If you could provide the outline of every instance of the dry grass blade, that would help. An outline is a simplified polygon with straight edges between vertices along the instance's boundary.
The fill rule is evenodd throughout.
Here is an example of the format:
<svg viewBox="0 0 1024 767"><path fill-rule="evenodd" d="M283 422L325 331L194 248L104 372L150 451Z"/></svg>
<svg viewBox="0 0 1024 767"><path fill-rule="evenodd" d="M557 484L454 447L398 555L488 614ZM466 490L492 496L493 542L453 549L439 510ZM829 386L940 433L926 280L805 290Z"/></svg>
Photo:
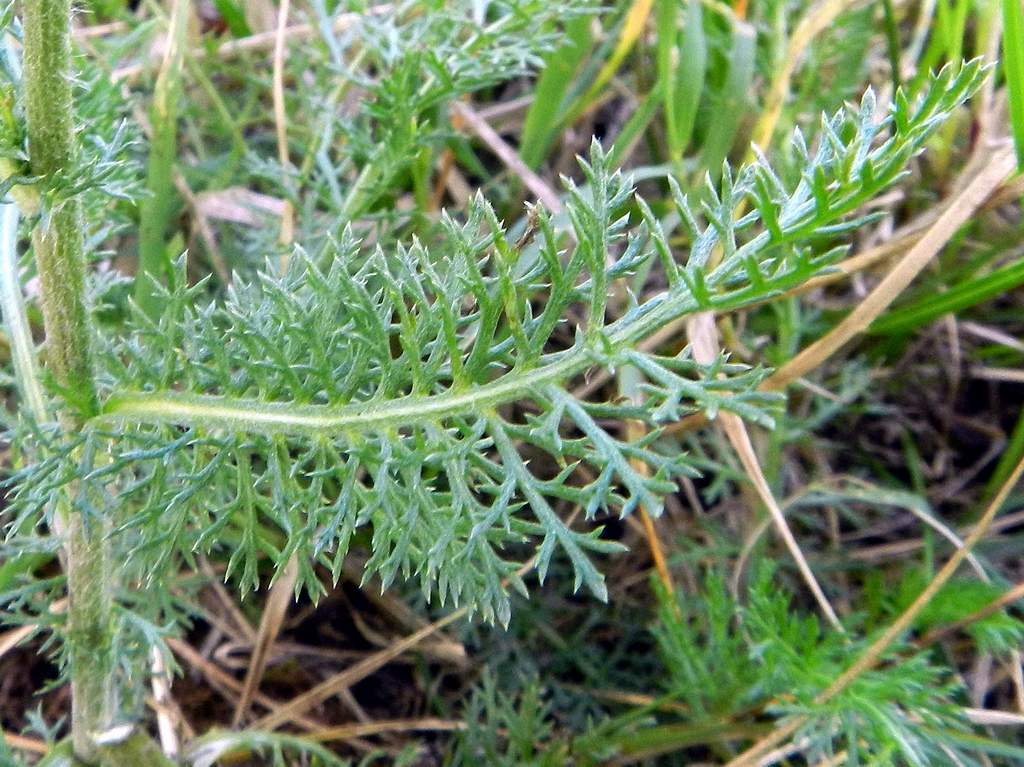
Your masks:
<svg viewBox="0 0 1024 767"><path fill-rule="evenodd" d="M462 607L422 628L385 649L373 654L283 705L253 724L254 729L271 730L300 715L334 695L348 689L354 684L372 674L394 659L417 646L422 641L468 614L468 608ZM531 558L516 571L516 577L521 578L535 566L535 556ZM570 527L580 510L576 509L565 522Z"/></svg>
<svg viewBox="0 0 1024 767"><path fill-rule="evenodd" d="M627 13L614 49L611 54L598 73L593 83L579 103L585 108L591 103L615 74L643 31L645 27L653 6L653 0L634 0Z"/></svg>
<svg viewBox="0 0 1024 767"><path fill-rule="evenodd" d="M2 737L10 748L28 753L45 754L49 751L49 745L43 741L36 739L5 732L0 729L0 737Z"/></svg>
<svg viewBox="0 0 1024 767"><path fill-rule="evenodd" d="M28 624L11 630L1 635L0 636L0 659L16 647L34 633L39 627L35 624ZM67 603L67 599L61 599L50 606L50 612L54 614L61 613L66 609Z"/></svg>
<svg viewBox="0 0 1024 767"><path fill-rule="evenodd" d="M843 320L825 336L809 346L765 381L761 388L768 390L780 389L818 367L853 338L864 331L906 288L928 263L933 259L985 201L1015 171L1016 163L1012 149L1001 149L993 154L990 160L964 190L950 201L936 221L870 294Z"/></svg>
<svg viewBox="0 0 1024 767"><path fill-rule="evenodd" d="M175 721L172 714L171 681L162 652L155 647L150 650L151 685L157 720L158 731L162 752L170 759L176 759L181 750Z"/></svg>
<svg viewBox="0 0 1024 767"><path fill-rule="evenodd" d="M557 193L542 179L525 164L513 148L506 143L491 126L470 107L462 102L455 102L452 106L453 111L476 136L481 139L512 173L516 175L527 189L554 214L563 212L563 205Z"/></svg>
<svg viewBox="0 0 1024 767"><path fill-rule="evenodd" d="M274 117L279 161L283 175L283 188L289 188L288 169L290 165L287 137L287 119L284 95L285 36L290 5L289 0L282 0L279 8L273 59L273 85L272 89ZM293 209L290 201L286 200L281 219L279 242L284 245L291 245L294 235Z"/></svg>
<svg viewBox="0 0 1024 767"><path fill-rule="evenodd" d="M22 626L4 633L0 637L0 657L2 657L12 650L29 637L36 631L37 627L35 624Z"/></svg>
<svg viewBox="0 0 1024 767"><path fill-rule="evenodd" d="M399 656L412 649L423 640L448 625L465 616L468 611L463 607L397 642L385 649L372 654L349 668L335 675L285 704L278 706L269 714L256 721L253 725L253 729L270 730L275 729L371 675Z"/></svg>
<svg viewBox="0 0 1024 767"><path fill-rule="evenodd" d="M246 53L262 51L275 47L279 32L275 29L228 41L210 51L205 48L198 48L189 52L188 56L196 61L211 55L223 60L236 58ZM344 32L367 15L385 15L394 9L393 4L380 4L371 7L362 12L343 13L336 17L333 28L336 33ZM119 68L113 71L112 76L113 81L124 81L131 82L147 72L160 57L160 51L155 51L156 55L151 56L149 61ZM283 33L284 38L290 42L308 40L317 36L320 32L316 25L303 23L286 27Z"/></svg>
<svg viewBox="0 0 1024 767"><path fill-rule="evenodd" d="M72 35L75 40L86 40L94 38L100 38L115 34L119 34L129 29L129 25L123 21L114 21L105 23L87 26L73 28Z"/></svg>
<svg viewBox="0 0 1024 767"><path fill-rule="evenodd" d="M659 536L653 520L645 510L641 509L639 513L654 565L659 578L668 595L674 597L675 593L674 585ZM673 599L672 603L674 608L678 607Z"/></svg>
<svg viewBox="0 0 1024 767"><path fill-rule="evenodd" d="M242 684L231 675L223 671L204 657L186 642L175 638L169 638L167 642L168 646L176 656L190 666L202 673L214 687L229 693L240 694L242 690ZM297 715L287 720L307 731L314 731L324 728L322 723L304 716ZM258 705L268 710L273 711L280 708L281 703L259 692L254 692L253 701Z"/></svg>
<svg viewBox="0 0 1024 767"><path fill-rule="evenodd" d="M278 636L295 589L298 573L297 555L291 556L280 578L273 584L262 614L243 688L233 714L232 727L239 727L244 718L265 671L271 648ZM285 36L290 5L289 0L282 0L277 17L273 58L272 87L273 110L279 162L282 174L282 188L289 189L288 170L290 163L287 139L287 120L284 93ZM291 246L294 236L294 222L291 201L284 200L278 242L285 247ZM281 271L286 270L289 251L285 250L281 256Z"/></svg>
<svg viewBox="0 0 1024 767"><path fill-rule="evenodd" d="M837 631L842 632L843 628L833 608L810 567L788 525L784 515L775 499L767 482L742 419L734 414L722 411L718 416L728 439L737 453L744 469L762 501L766 506L778 532L795 561L802 576L829 622ZM711 313L700 313L690 319L687 328L695 360L700 364L712 365L720 353L714 317Z"/></svg>
<svg viewBox="0 0 1024 767"><path fill-rule="evenodd" d="M831 26L841 14L856 4L860 0L823 0L811 9L799 22L790 38L784 62L777 70L765 99L765 105L752 134L752 144L762 147L769 146L787 96L791 91L792 78L801 59L812 41L820 34Z"/></svg>
<svg viewBox="0 0 1024 767"><path fill-rule="evenodd" d="M638 513L654 566L657 574L674 610L679 613L679 606L675 596L675 588L655 522L645 509L639 508ZM619 389L621 395L635 401L639 401L638 391L639 377L630 374L627 370L619 371ZM630 442L637 442L645 436L647 427L640 421L628 421L626 425L626 435ZM630 463L635 471L644 476L649 476L649 467L642 461L631 459Z"/></svg>
<svg viewBox="0 0 1024 767"><path fill-rule="evenodd" d="M263 611L245 680L233 717L232 725L237 728L241 723L251 703L253 696L261 681L270 655L270 651L279 634L285 618L288 606L292 599L298 574L297 560L293 557L289 562L282 577L273 585Z"/></svg>
<svg viewBox="0 0 1024 767"><path fill-rule="evenodd" d="M206 190L195 195L196 208L208 219L229 222L249 227L265 225L284 214L285 201L280 198L259 193L241 186L235 186L222 189Z"/></svg>
<svg viewBox="0 0 1024 767"><path fill-rule="evenodd" d="M1024 726L1024 715L1018 713L987 709L967 708L963 712L967 719L976 724L984 726L1012 726L1017 727Z"/></svg>
<svg viewBox="0 0 1024 767"><path fill-rule="evenodd" d="M404 601L386 589L378 576L364 577L365 561L353 556L346 558L342 568L345 578L360 589L364 597L405 632L410 633L426 626L428 622ZM468 656L465 646L460 642L442 633L429 642L423 644L423 649L426 654L442 662L461 668L468 667ZM386 640L382 645L390 643Z"/></svg>
<svg viewBox="0 0 1024 767"><path fill-rule="evenodd" d="M251 644L255 642L256 632L240 609L235 601L227 591L220 574L216 572L206 557L200 557L198 561L201 573L207 578L207 584L222 607L234 630L238 632L244 640Z"/></svg>
<svg viewBox="0 0 1024 767"><path fill-rule="evenodd" d="M467 729L467 724L461 721L436 718L422 718L405 720L379 720L365 723L349 724L322 729L309 735L310 739L321 742L349 740L353 738L390 733L425 731L457 731Z"/></svg>

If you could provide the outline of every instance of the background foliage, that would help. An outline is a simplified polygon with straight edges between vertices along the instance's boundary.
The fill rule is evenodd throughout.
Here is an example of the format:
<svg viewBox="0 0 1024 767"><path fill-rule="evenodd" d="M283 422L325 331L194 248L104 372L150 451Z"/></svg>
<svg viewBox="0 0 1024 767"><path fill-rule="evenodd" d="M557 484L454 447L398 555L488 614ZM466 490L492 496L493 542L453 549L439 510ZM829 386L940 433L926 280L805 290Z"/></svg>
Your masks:
<svg viewBox="0 0 1024 767"><path fill-rule="evenodd" d="M1011 493L972 557L891 642L875 643L930 582L1024 454L1020 391L1020 183L1001 176L986 190L970 223L949 228L946 205L1021 136L1020 9L1010 2L697 2L407 2L140 4L95 0L76 18L79 165L33 186L41 215L72 194L84 201L103 413L69 438L42 414L16 408L24 395L6 353L8 443L0 668L9 685L0 712L14 762L61 735L62 578L52 512L70 487L86 520L112 520L123 566L117 584L122 676L137 694L131 709L170 728L193 765L245 757L271 764L740 764L745 749L791 727L766 764L1017 764L1024 704L1020 657L1018 495ZM939 241L929 267L842 353L822 355L781 394L770 375L841 323L925 233ZM8 12L0 124L4 177L27 181L17 20ZM839 619L829 621L773 525L758 475ZM684 320L707 310L718 314L721 354L702 360ZM158 717L145 712L152 664L180 672ZM41 327L31 259L7 253L19 267L32 329ZM856 657L874 662L831 694ZM75 393L42 380L48 395L75 405ZM729 429L731 415L743 418L749 453Z"/></svg>

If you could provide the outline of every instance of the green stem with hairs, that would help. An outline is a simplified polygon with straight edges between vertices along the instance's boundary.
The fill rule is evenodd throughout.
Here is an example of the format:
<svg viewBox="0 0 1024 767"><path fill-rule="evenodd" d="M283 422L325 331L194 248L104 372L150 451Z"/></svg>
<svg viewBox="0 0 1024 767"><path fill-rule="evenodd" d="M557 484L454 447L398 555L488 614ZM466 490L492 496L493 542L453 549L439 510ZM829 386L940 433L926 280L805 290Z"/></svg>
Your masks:
<svg viewBox="0 0 1024 767"><path fill-rule="evenodd" d="M85 762L96 762L98 754L93 735L111 726L116 709L114 679L112 599L106 527L100 519L86 519L81 513L68 513L62 522L65 529L69 601L67 625L72 701L72 742L76 755ZM85 300L85 274L82 212L76 197L61 198L59 194L48 202L31 237L41 285L41 298L46 334L45 364L67 402L59 415L65 429L74 430L99 411L92 364L90 316ZM24 83L31 168L33 175L51 182L56 174L72 172L76 157L71 81L70 0L24 0Z"/></svg>

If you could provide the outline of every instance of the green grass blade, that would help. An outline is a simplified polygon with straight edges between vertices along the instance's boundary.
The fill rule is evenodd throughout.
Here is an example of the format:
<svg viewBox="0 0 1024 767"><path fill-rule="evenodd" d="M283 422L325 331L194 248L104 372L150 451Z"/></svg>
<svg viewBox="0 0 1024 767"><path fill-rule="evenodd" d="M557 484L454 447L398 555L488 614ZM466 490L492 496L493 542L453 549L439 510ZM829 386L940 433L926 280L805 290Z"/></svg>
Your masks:
<svg viewBox="0 0 1024 767"><path fill-rule="evenodd" d="M676 0L663 0L660 6L672 6L672 14L659 8L659 62L660 78L667 84L664 92L666 129L671 160L676 161L681 159L692 137L697 111L704 88L707 60L707 45L703 25L702 7L699 0L688 0L684 29L680 36L675 29L675 12ZM671 22L670 32L664 27ZM666 43L669 39L672 43L671 47Z"/></svg>
<svg viewBox="0 0 1024 767"><path fill-rule="evenodd" d="M1018 161L1018 167L1024 170L1024 3L1020 0L1002 0L1003 23L1004 27L1002 42L1003 46L1002 62L1009 100L1011 125Z"/></svg>
<svg viewBox="0 0 1024 767"><path fill-rule="evenodd" d="M614 166L621 165L655 117L662 102L662 94L666 83L660 81L641 101L640 104L627 121L615 139L614 144L609 152L610 163Z"/></svg>
<svg viewBox="0 0 1024 767"><path fill-rule="evenodd" d="M1024 259L982 276L954 286L944 293L928 296L882 317L871 326L870 332L874 334L890 334L907 332L933 321L946 314L961 311L1012 290L1024 283Z"/></svg>
<svg viewBox="0 0 1024 767"><path fill-rule="evenodd" d="M986 485L984 497L989 498L994 497L995 494L1008 478L1016 465L1024 455L1024 410L1019 416L1007 444L991 477Z"/></svg>
<svg viewBox="0 0 1024 767"><path fill-rule="evenodd" d="M171 272L171 261L168 256L166 238L168 227L178 204L173 182L173 167L177 152L177 123L189 5L187 0L176 0L171 11L169 45L155 88L153 103L150 113L152 129L146 184L147 196L141 204L139 232L139 262L135 286L135 299L141 308L154 317L159 311L156 284L164 282Z"/></svg>
<svg viewBox="0 0 1024 767"><path fill-rule="evenodd" d="M673 60L675 55L673 52L676 48L678 35L677 22L679 3L674 0L657 0L655 21L657 33L657 62L659 79L671 79L678 62Z"/></svg>
<svg viewBox="0 0 1024 767"><path fill-rule="evenodd" d="M548 56L543 73L538 80L534 93L534 99L526 116L520 142L519 153L525 164L532 169L537 168L546 156L561 124L561 115L576 74L584 60L592 50L593 44L590 33L592 18L588 15L582 15L569 21L565 29L566 43Z"/></svg>
<svg viewBox="0 0 1024 767"><path fill-rule="evenodd" d="M708 117L702 157L703 166L715 179L719 176L723 163L735 143L738 131L749 104L749 90L755 69L756 31L748 24L736 20L733 28L732 45L729 55L729 68L723 88L717 97L715 107Z"/></svg>
<svg viewBox="0 0 1024 767"><path fill-rule="evenodd" d="M224 22L227 26L232 36L237 37L244 37L252 34L252 31L245 17L244 9L241 3L237 3L232 0L214 0L213 3Z"/></svg>

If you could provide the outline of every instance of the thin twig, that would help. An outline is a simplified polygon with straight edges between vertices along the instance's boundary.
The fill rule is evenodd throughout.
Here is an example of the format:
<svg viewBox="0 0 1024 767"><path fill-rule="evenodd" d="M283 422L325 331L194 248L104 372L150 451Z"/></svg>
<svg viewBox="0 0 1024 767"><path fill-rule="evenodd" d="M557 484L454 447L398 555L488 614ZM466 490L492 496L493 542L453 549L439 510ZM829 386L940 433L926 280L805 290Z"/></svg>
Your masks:
<svg viewBox="0 0 1024 767"><path fill-rule="evenodd" d="M525 164L514 149L506 143L488 123L484 120L470 107L462 102L456 101L452 106L454 113L477 135L511 172L519 178L527 189L554 214L563 212L563 204L555 191Z"/></svg>
<svg viewBox="0 0 1024 767"><path fill-rule="evenodd" d="M335 741L346 741L354 738L389 733L423 731L436 731L443 732L458 731L467 729L467 724L462 721L428 717L419 719L401 720L379 720L363 723L348 724L322 729L308 735L311 740L322 742Z"/></svg>
<svg viewBox="0 0 1024 767"><path fill-rule="evenodd" d="M768 484L755 452L745 425L741 418L733 413L721 411L719 418L726 435L740 459L742 465L762 502L768 510L778 533L795 561L804 580L830 624L841 634L844 630L835 611L816 578L800 548ZM717 360L719 347L714 319L711 313L703 312L692 317L687 327L695 361L703 365L711 365Z"/></svg>
<svg viewBox="0 0 1024 767"><path fill-rule="evenodd" d="M828 358L867 328L906 288L921 271L941 250L982 204L1016 170L1016 160L1011 148L1003 148L994 153L989 161L966 188L949 202L937 220L879 284L856 308L825 336L809 346L765 381L761 387L766 390L781 389L820 366Z"/></svg>
<svg viewBox="0 0 1024 767"><path fill-rule="evenodd" d="M287 190L290 186L288 175L290 164L287 140L287 119L284 95L284 79L285 37L290 0L281 0L278 17L273 59L273 106L279 163L283 174L283 188ZM281 219L279 242L286 247L291 246L294 235L294 222L293 209L290 201L286 199ZM282 257L282 269L287 261L287 250Z"/></svg>
<svg viewBox="0 0 1024 767"><path fill-rule="evenodd" d="M288 562L281 576L273 585L263 611L255 642L253 646L243 688L234 711L232 727L239 727L248 709L254 694L261 681L269 659L271 649L279 634L284 621L288 606L292 600L298 575L298 564L294 555Z"/></svg>
<svg viewBox="0 0 1024 767"><path fill-rule="evenodd" d="M190 51L188 55L196 61L211 56L223 61L236 58L246 53L255 52L271 49L275 46L279 32L275 29L227 41L211 51L205 48L197 48ZM384 15L394 10L393 4L380 4L371 7L362 12L356 12L340 14L334 21L333 31L339 33L347 30L367 16ZM112 74L113 81L133 81L148 71L161 56L160 51L155 47L148 61L115 69ZM283 35L289 42L313 39L320 34L320 28L316 25L303 23L289 26L284 29Z"/></svg>

